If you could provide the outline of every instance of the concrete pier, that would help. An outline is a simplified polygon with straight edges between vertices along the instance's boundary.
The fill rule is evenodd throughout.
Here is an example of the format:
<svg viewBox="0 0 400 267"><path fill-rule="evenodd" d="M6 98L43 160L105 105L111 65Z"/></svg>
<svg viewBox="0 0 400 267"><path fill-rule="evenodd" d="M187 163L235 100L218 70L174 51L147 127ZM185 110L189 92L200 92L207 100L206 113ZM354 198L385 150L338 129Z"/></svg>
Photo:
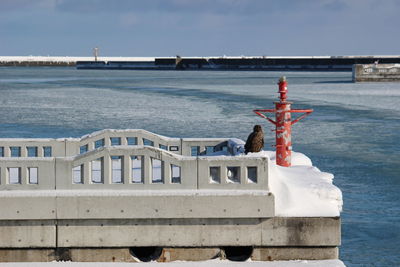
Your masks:
<svg viewBox="0 0 400 267"><path fill-rule="evenodd" d="M0 139L0 261L43 261L64 260L81 261L85 259L92 261L134 261L151 256L160 261L187 260L204 260L215 258L251 257L256 260L319 259L334 259L338 257L338 247L341 241L340 217L277 217L275 211L275 197L270 188L270 161L268 157L242 157L236 155L244 142L237 139L168 138L142 130L104 130L80 138L46 139ZM226 156L216 156L212 153L226 151Z"/></svg>

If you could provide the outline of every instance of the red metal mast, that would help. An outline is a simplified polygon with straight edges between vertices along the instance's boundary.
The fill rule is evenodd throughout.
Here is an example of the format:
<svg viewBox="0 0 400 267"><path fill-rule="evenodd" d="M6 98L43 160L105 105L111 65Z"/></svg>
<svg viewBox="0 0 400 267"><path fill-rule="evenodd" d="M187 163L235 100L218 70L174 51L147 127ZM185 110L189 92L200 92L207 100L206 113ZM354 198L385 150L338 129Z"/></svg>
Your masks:
<svg viewBox="0 0 400 267"><path fill-rule="evenodd" d="M276 126L276 162L278 165L287 167L291 166L291 153L292 149L291 136L291 126L297 122L304 118L313 112L313 109L299 110L292 110L291 107L292 102L287 102L287 82L284 76L279 79L279 86L280 102L275 102L275 109L260 109L252 110L259 116L266 119L272 123ZM291 113L305 113L292 121L291 118ZM275 113L275 121L270 118L266 115L261 113Z"/></svg>

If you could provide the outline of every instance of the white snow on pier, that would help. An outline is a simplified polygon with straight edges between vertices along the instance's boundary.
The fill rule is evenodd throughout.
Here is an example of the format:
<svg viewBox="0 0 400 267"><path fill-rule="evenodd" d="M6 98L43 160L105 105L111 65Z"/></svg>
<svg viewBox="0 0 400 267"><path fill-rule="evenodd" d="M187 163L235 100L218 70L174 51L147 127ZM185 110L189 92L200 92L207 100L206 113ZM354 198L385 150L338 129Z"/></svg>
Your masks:
<svg viewBox="0 0 400 267"><path fill-rule="evenodd" d="M249 153L247 156L253 157L268 156L271 160L270 168L269 172L270 188L275 197L275 215L285 217L333 217L340 216L343 203L341 190L333 184L334 175L330 173L322 172L316 167L312 166L312 162L306 155L296 152L292 152L292 167L282 167L275 164L275 152L271 151L262 151L258 153Z"/></svg>

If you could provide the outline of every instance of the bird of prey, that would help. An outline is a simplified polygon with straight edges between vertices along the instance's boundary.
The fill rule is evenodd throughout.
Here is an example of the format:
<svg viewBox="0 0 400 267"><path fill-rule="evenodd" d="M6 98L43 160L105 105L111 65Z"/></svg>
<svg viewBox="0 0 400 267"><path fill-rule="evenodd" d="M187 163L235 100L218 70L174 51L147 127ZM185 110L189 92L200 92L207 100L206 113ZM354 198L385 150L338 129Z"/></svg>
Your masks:
<svg viewBox="0 0 400 267"><path fill-rule="evenodd" d="M260 152L264 146L264 134L261 126L259 125L255 125L253 129L253 131L248 137L245 146L245 154L247 154L250 152Z"/></svg>

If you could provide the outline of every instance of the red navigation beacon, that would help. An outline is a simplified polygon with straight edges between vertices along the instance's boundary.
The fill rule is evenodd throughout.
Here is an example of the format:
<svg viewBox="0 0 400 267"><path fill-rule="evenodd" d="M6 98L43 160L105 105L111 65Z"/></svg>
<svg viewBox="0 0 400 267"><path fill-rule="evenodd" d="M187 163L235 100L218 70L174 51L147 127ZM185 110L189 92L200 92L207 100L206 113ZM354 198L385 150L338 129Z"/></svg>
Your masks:
<svg viewBox="0 0 400 267"><path fill-rule="evenodd" d="M304 118L313 112L313 109L299 110L292 110L291 107L292 102L286 101L288 92L287 87L287 82L284 76L279 79L279 87L280 101L275 102L275 109L260 109L252 110L259 116L266 119L272 123L276 126L276 162L278 165L287 167L291 166L291 153L292 149L291 136L291 126L297 122ZM291 113L305 113L292 121L291 118ZM275 113L275 121L264 114L262 113Z"/></svg>

